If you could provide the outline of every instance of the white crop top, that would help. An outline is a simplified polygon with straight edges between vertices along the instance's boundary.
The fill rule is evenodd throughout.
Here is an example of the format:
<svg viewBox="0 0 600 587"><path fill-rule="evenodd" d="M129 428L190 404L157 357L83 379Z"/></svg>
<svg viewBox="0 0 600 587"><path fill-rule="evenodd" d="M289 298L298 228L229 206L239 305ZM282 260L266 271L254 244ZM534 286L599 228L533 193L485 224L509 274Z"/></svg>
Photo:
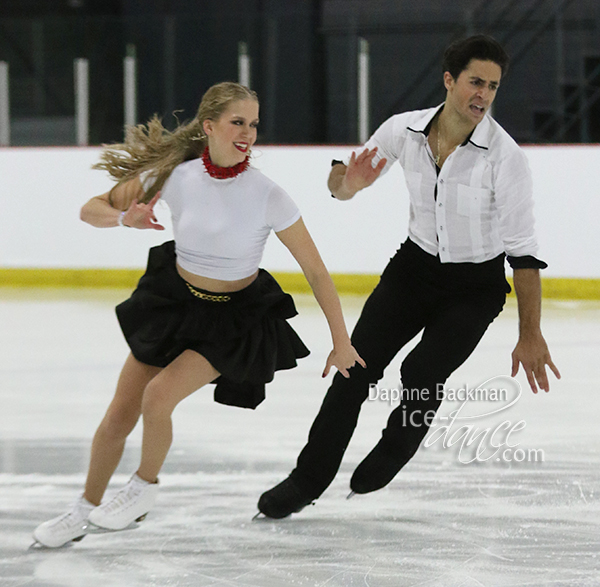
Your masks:
<svg viewBox="0 0 600 587"><path fill-rule="evenodd" d="M222 179L213 178L206 171L201 158L185 162L176 167L162 188L161 199L167 203L171 211L177 260L182 268L196 275L227 281L242 279L255 273L259 267L267 238L271 230L278 232L294 224L301 216L299 209L287 193L258 170L251 167L234 178ZM153 179L150 174L143 174L140 178L145 191L152 185Z"/></svg>

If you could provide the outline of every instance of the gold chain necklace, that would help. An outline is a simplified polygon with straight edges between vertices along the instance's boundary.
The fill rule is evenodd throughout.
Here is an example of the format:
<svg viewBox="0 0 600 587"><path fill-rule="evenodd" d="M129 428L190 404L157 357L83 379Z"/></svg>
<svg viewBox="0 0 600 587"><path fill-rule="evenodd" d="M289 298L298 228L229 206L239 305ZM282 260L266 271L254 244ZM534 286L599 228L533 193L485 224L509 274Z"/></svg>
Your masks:
<svg viewBox="0 0 600 587"><path fill-rule="evenodd" d="M440 167L439 163L441 159L441 143L440 139L441 135L441 126L438 118L437 125L437 154L435 158L435 162L436 166ZM457 143L450 151L446 159L452 154L461 143Z"/></svg>

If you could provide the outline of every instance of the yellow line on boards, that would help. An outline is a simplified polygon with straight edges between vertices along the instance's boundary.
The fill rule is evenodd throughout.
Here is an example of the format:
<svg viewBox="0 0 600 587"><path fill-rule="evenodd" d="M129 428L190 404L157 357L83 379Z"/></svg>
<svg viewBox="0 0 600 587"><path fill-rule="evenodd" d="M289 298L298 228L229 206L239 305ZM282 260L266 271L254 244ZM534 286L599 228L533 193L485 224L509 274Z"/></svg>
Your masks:
<svg viewBox="0 0 600 587"><path fill-rule="evenodd" d="M41 287L68 288L72 287L125 288L133 288L143 273L143 270L133 269L61 269L49 268L47 269L0 269L0 286L9 287Z"/></svg>
<svg viewBox="0 0 600 587"><path fill-rule="evenodd" d="M71 269L49 268L40 269L30 268L0 268L0 287L33 287L72 288L76 287L99 288L133 288L143 273L142 269ZM566 299L583 299L596 300L600 299L600 279L570 278L542 278L543 298ZM332 274L333 280L340 294L368 295L378 283L379 276L370 274ZM293 293L310 293L310 288L303 274L289 272L272 272L284 290Z"/></svg>

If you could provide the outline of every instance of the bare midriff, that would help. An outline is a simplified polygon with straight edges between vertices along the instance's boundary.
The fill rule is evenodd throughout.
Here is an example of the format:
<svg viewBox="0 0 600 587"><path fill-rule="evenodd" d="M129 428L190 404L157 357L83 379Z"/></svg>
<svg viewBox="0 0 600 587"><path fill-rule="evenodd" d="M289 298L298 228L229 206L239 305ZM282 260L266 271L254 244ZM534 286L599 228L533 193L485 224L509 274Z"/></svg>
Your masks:
<svg viewBox="0 0 600 587"><path fill-rule="evenodd" d="M257 278L258 270L252 275L242 279L229 281L210 278L194 274L184 269L177 263L177 270L180 276L193 287L215 293L239 291L250 285Z"/></svg>

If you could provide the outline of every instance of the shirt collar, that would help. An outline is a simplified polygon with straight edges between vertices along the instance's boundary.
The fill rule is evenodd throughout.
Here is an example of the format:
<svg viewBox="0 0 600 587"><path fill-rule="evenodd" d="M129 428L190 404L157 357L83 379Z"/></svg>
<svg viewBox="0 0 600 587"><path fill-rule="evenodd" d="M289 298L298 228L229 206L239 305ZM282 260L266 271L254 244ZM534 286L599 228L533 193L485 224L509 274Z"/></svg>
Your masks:
<svg viewBox="0 0 600 587"><path fill-rule="evenodd" d="M489 148L490 121L487 114L480 123L479 123L461 146L470 143L477 147L486 150L490 149ZM435 118L441 111L444 106L444 102L439 106L426 110L422 117L413 123L408 129L413 132L423 134L427 136Z"/></svg>
<svg viewBox="0 0 600 587"><path fill-rule="evenodd" d="M470 143L479 148L487 150L489 149L489 141L490 137L491 127L490 119L488 114L486 114L483 119L475 128L469 139Z"/></svg>
<svg viewBox="0 0 600 587"><path fill-rule="evenodd" d="M417 120L407 129L413 132L423 134L426 136L428 134L434 119L437 115L444 108L444 102L437 107L426 110L421 118Z"/></svg>

